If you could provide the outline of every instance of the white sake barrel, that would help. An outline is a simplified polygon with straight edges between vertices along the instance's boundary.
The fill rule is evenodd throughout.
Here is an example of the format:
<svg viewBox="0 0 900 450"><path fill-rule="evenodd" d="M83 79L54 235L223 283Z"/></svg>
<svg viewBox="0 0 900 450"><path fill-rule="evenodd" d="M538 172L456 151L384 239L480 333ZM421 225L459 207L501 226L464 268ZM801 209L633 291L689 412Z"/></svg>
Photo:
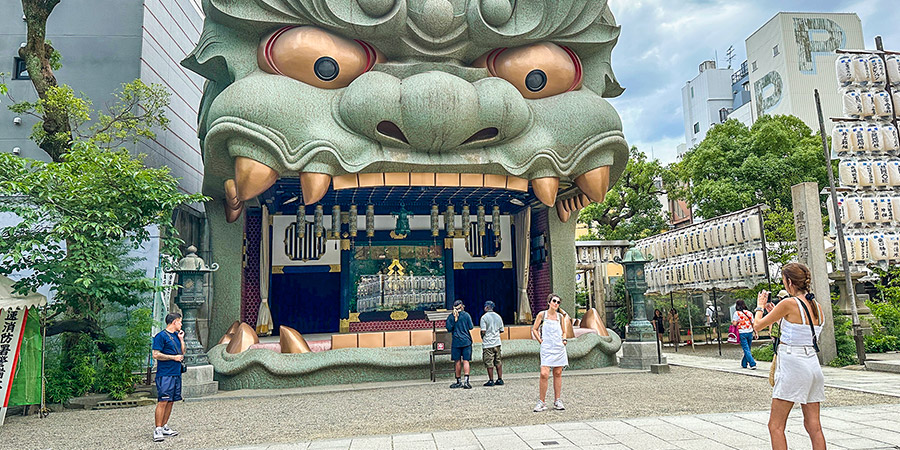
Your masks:
<svg viewBox="0 0 900 450"><path fill-rule="evenodd" d="M868 59L868 55L862 54L852 55L851 75L854 83L863 85L871 83L871 70Z"/></svg>
<svg viewBox="0 0 900 450"><path fill-rule="evenodd" d="M851 146L851 126L844 122L839 122L834 126L832 133L832 150L837 153L847 153L855 150Z"/></svg>
<svg viewBox="0 0 900 450"><path fill-rule="evenodd" d="M862 197L862 201L864 213L864 222L868 224L877 224L881 223L881 218L876 197Z"/></svg>
<svg viewBox="0 0 900 450"><path fill-rule="evenodd" d="M888 76L893 84L900 84L900 55L891 55L886 58L886 72Z"/></svg>
<svg viewBox="0 0 900 450"><path fill-rule="evenodd" d="M856 262L858 253L855 244L856 239L854 235L845 235L844 239L845 241L845 248L847 255L847 260L850 262Z"/></svg>
<svg viewBox="0 0 900 450"><path fill-rule="evenodd" d="M877 261L886 261L890 259L889 257L888 244L885 235L881 232L875 232L868 235L869 253L872 260Z"/></svg>
<svg viewBox="0 0 900 450"><path fill-rule="evenodd" d="M848 223L853 224L858 224L864 222L865 218L864 200L860 197L854 195L845 197L844 201L847 211Z"/></svg>
<svg viewBox="0 0 900 450"><path fill-rule="evenodd" d="M888 194L882 194L878 196L878 207L880 214L882 223L888 224L893 222L896 220L893 212L892 197Z"/></svg>
<svg viewBox="0 0 900 450"><path fill-rule="evenodd" d="M733 280L738 278L737 267L737 263L736 259L733 255L727 257L727 261L728 279Z"/></svg>
<svg viewBox="0 0 900 450"><path fill-rule="evenodd" d="M861 123L856 123L850 127L850 139L851 137L850 146L852 152L866 152L870 147L869 136L867 132L865 124Z"/></svg>
<svg viewBox="0 0 900 450"><path fill-rule="evenodd" d="M891 118L894 114L894 110L892 102L892 96L883 90L873 92L873 99L876 116L883 118Z"/></svg>
<svg viewBox="0 0 900 450"><path fill-rule="evenodd" d="M874 123L866 124L866 137L867 151L877 153L881 153L884 149L882 133L878 124Z"/></svg>
<svg viewBox="0 0 900 450"><path fill-rule="evenodd" d="M730 220L723 224L723 233L724 241L725 245L735 245L735 239L734 226Z"/></svg>
<svg viewBox="0 0 900 450"><path fill-rule="evenodd" d="M722 246L721 231L721 224L717 223L713 225L712 224L712 228L710 236L712 238L712 242L713 248L718 248Z"/></svg>
<svg viewBox="0 0 900 450"><path fill-rule="evenodd" d="M752 240L751 234L750 227L751 216L747 215L741 217L741 230L742 242L748 242Z"/></svg>
<svg viewBox="0 0 900 450"><path fill-rule="evenodd" d="M874 174L872 170L872 161L866 159L858 160L857 169L859 176L859 186L874 186Z"/></svg>
<svg viewBox="0 0 900 450"><path fill-rule="evenodd" d="M900 159L892 158L887 161L888 165L889 176L890 182L890 186L896 187L900 186Z"/></svg>
<svg viewBox="0 0 900 450"><path fill-rule="evenodd" d="M839 162L838 171L840 185L853 188L859 185L859 179L857 167L857 161L853 159L846 159Z"/></svg>
<svg viewBox="0 0 900 450"><path fill-rule="evenodd" d="M868 64L870 71L870 79L873 84L884 84L886 80L886 73L885 75L886 68L884 62L879 55L868 55Z"/></svg>
<svg viewBox="0 0 900 450"><path fill-rule="evenodd" d="M762 231L760 227L759 217L759 213L753 213L749 218L748 225L749 223L749 233L750 239L755 240L762 238Z"/></svg>
<svg viewBox="0 0 900 450"><path fill-rule="evenodd" d="M842 91L842 110L844 115L848 117L861 117L863 114L863 105L860 90L853 88L847 88Z"/></svg>
<svg viewBox="0 0 900 450"><path fill-rule="evenodd" d="M870 257L868 241L868 235L864 234L855 234L854 237L854 250L856 253L856 261L860 261L865 262L870 260Z"/></svg>
<svg viewBox="0 0 900 450"><path fill-rule="evenodd" d="M877 187L883 187L890 186L890 181L889 166L888 161L879 159L872 162L872 167L874 179L874 185Z"/></svg>
<svg viewBox="0 0 900 450"><path fill-rule="evenodd" d="M900 261L900 236L895 232L885 232L886 239L886 243L888 250L889 260L896 262L896 261Z"/></svg>
<svg viewBox="0 0 900 450"><path fill-rule="evenodd" d="M900 221L900 196L889 194L885 195L891 195L891 206L893 214L895 221Z"/></svg>
<svg viewBox="0 0 900 450"><path fill-rule="evenodd" d="M837 199L838 208L836 213L832 202L830 198L826 201L826 205L829 216L834 219L839 219L841 224L847 224L849 221L845 198L838 194Z"/></svg>
<svg viewBox="0 0 900 450"><path fill-rule="evenodd" d="M754 251L754 265L757 275L764 275L766 270L765 256L762 250Z"/></svg>
<svg viewBox="0 0 900 450"><path fill-rule="evenodd" d="M869 90L861 90L860 94L862 109L861 117L872 118L876 116L875 102L874 93Z"/></svg>
<svg viewBox="0 0 900 450"><path fill-rule="evenodd" d="M850 55L844 54L838 56L835 62L836 75L838 83L841 85L847 85L853 83L853 71L852 67L853 63L853 59Z"/></svg>
<svg viewBox="0 0 900 450"><path fill-rule="evenodd" d="M887 124L883 124L879 127L882 133L883 149L886 151L895 151L900 150L900 136L898 136L898 129L889 123Z"/></svg>
<svg viewBox="0 0 900 450"><path fill-rule="evenodd" d="M893 103L895 107L894 109L894 113L895 117L900 117L900 90L896 86L892 92L893 102Z"/></svg>

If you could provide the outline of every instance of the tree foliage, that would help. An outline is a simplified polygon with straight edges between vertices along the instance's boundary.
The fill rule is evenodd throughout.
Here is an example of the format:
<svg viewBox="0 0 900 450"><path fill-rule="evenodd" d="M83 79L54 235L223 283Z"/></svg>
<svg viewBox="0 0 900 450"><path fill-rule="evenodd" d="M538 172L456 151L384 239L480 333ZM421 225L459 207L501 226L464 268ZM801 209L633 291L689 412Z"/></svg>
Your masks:
<svg viewBox="0 0 900 450"><path fill-rule="evenodd" d="M663 193L661 181L663 177L668 177L668 171L656 160L648 161L647 155L632 146L626 169L619 181L610 188L603 203L592 203L580 212L578 220L588 226L589 232L585 239L619 240L637 240L657 234L667 229L666 217L663 212L663 206L659 200L659 195Z"/></svg>
<svg viewBox="0 0 900 450"><path fill-rule="evenodd" d="M736 120L729 120L712 128L702 142L686 153L681 161L673 166L673 172L684 188L673 190L670 194L690 202L701 217L710 218L762 203L774 208L792 209L790 186L811 180L822 186L827 186L827 172L822 156L821 138L795 116L762 116L749 128Z"/></svg>

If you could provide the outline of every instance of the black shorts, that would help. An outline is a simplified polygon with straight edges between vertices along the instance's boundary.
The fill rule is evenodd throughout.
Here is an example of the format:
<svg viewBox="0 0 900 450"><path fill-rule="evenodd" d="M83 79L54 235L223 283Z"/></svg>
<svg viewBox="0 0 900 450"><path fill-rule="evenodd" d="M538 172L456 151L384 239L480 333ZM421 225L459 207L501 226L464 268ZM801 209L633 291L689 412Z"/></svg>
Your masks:
<svg viewBox="0 0 900 450"><path fill-rule="evenodd" d="M471 345L464 347L451 347L451 361L458 361L461 359L467 361L471 361L472 357L472 346Z"/></svg>
<svg viewBox="0 0 900 450"><path fill-rule="evenodd" d="M157 376L156 379L157 393L158 401L173 402L182 400L182 377L180 376Z"/></svg>

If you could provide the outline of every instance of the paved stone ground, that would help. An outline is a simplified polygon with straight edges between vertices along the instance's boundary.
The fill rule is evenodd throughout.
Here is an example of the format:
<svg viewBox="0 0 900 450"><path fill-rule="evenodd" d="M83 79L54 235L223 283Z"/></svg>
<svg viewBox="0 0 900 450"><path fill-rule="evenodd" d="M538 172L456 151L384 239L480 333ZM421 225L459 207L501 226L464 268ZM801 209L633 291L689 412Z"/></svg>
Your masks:
<svg viewBox="0 0 900 450"><path fill-rule="evenodd" d="M364 450L373 449L414 450L549 449L633 450L701 449L762 450L770 448L767 429L768 411L671 416L610 420L554 423L537 425L472 429L442 432L363 437L350 439L239 447L231 450L280 450L325 449ZM829 449L899 449L900 433L895 431L900 417L900 404L825 408L821 412L824 431ZM811 448L799 414L795 413L789 420L786 434L789 448L803 450Z"/></svg>
<svg viewBox="0 0 900 450"><path fill-rule="evenodd" d="M631 430L618 419L644 418L629 427L648 420L669 430L692 438L692 428L685 426L683 432L657 421L659 416L688 421L696 428L701 426L693 419L678 419L673 416L753 412L764 416L770 402L771 389L765 379L716 371L676 366L668 376L612 368L565 373L563 395L569 410L531 413L537 394L537 374L518 374L507 376L507 386L492 388L479 386L485 380L474 379L475 390L448 390L449 381L341 387L220 394L206 400L176 404L170 425L183 433L162 443L151 443L153 407L98 411L72 411L52 414L46 419L12 416L0 431L1 449L68 449L109 448L126 449L217 448L248 444L268 446L272 443L291 443L362 436L421 433L425 435L398 438L412 443L393 448L430 448L419 440L431 435L434 445L444 449L449 435L477 436L475 432L461 430L500 427L498 434L485 448L504 448L511 429L526 443L552 435L547 424L576 422L572 427L591 426L564 436L569 444L588 446L574 435L597 436L616 427ZM827 406L900 405L899 398L830 388L826 390ZM360 441L353 448L391 448L396 440L388 435ZM649 435L620 431L616 442L637 446L643 441L658 442ZM759 420L723 415L716 420L740 422L756 435ZM872 409L877 421L897 421L896 410ZM701 416L700 423L716 423ZM717 432L728 433L725 424ZM317 441L311 448L326 444ZM612 421L597 426L596 421Z"/></svg>

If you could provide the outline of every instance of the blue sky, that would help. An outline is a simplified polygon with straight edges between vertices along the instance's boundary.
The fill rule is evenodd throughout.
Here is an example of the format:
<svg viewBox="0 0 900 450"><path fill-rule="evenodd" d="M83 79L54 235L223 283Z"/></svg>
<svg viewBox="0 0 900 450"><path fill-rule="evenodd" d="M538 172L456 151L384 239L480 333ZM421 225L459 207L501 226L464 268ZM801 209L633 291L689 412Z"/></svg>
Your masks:
<svg viewBox="0 0 900 450"><path fill-rule="evenodd" d="M618 44L613 52L613 68L619 81L627 89L623 95L610 100L622 116L624 131L629 143L667 163L675 161L677 144L684 142L681 90L685 83L697 75L699 63L718 55L720 67L726 67L725 54L728 46L734 46L736 54L732 67L738 67L746 58L745 39L780 11L803 12L855 12L860 16L867 48L874 48L874 36L883 35L885 49L900 51L900 0L841 1L831 0L802 1L786 0L609 0L610 6L622 31Z"/></svg>

